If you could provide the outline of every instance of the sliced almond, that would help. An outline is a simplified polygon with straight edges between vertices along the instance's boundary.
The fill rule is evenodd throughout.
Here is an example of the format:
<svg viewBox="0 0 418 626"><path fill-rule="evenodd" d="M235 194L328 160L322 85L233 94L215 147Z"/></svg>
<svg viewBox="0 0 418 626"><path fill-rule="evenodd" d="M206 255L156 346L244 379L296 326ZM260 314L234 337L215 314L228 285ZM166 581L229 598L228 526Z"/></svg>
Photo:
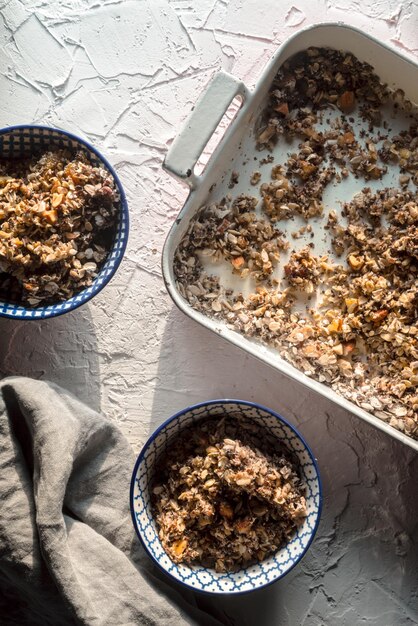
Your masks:
<svg viewBox="0 0 418 626"><path fill-rule="evenodd" d="M54 193L52 197L51 206L54 208L58 207L62 202L63 198L63 194L62 193L56 194Z"/></svg>

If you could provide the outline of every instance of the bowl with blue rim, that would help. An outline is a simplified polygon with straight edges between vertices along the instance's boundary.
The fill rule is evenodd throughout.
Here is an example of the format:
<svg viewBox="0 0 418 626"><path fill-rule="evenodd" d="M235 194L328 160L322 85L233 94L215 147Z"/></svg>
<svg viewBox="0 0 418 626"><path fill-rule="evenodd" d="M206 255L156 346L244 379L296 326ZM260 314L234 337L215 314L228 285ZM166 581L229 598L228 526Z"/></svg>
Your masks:
<svg viewBox="0 0 418 626"><path fill-rule="evenodd" d="M104 261L99 265L97 273L91 284L77 292L67 299L49 303L45 306L37 305L30 306L22 303L5 295L0 296L0 317L25 320L45 319L58 316L74 310L90 300L103 289L115 274L124 255L127 243L129 230L129 217L127 201L122 185L117 174L114 169L104 156L92 145L83 139L69 132L56 128L37 125L18 125L0 129L0 159L7 161L39 156L49 151L64 150L70 153L83 153L91 165L102 168L110 174L114 182L114 186L118 196L118 209L115 226L112 230L111 239L108 244Z"/></svg>
<svg viewBox="0 0 418 626"><path fill-rule="evenodd" d="M130 489L130 505L133 524L139 539L149 556L162 571L178 583L199 592L211 594L236 594L247 593L264 587L284 577L306 554L315 536L321 515L322 501L321 483L316 459L308 445L295 428L273 410L252 402L224 399L208 401L188 407L172 416L155 430L141 450L133 471ZM305 486L306 516L284 545L260 562L256 562L235 571L219 572L214 568L196 564L175 563L163 548L156 521L152 493L157 469L166 452L177 438L185 435L200 422L227 416L243 418L254 423L270 440L277 441L278 449L285 447L295 461L300 478Z"/></svg>

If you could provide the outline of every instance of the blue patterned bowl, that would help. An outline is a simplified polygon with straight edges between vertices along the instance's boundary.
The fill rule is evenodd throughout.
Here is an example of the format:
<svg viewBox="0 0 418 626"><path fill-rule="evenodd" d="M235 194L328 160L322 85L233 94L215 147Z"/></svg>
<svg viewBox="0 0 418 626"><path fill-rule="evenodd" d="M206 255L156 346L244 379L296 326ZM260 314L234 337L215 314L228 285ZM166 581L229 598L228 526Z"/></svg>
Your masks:
<svg viewBox="0 0 418 626"><path fill-rule="evenodd" d="M240 400L213 400L187 408L170 418L155 431L143 448L137 460L131 481L130 498L131 511L134 527L145 549L156 564L167 574L178 582L197 591L218 594L235 594L244 593L264 587L285 576L301 559L309 548L318 527L322 503L321 484L317 465L312 453L302 437L281 416L269 409L260 405ZM308 516L288 544L273 555L262 562L233 573L218 573L213 569L197 566L178 565L171 561L161 544L151 510L149 486L152 480L153 472L156 462L171 441L179 432L204 418L233 413L243 415L256 421L287 446L290 451L294 452L300 463L301 472L307 486L307 504Z"/></svg>
<svg viewBox="0 0 418 626"><path fill-rule="evenodd" d="M89 158L92 163L106 168L112 175L121 198L119 218L112 247L105 263L91 286L85 289L66 301L43 307L28 308L7 302L0 302L0 317L5 317L17 319L43 319L57 316L75 309L85 303L97 294L110 280L115 273L123 257L127 243L129 228L128 208L125 194L117 174L107 160L90 144L77 136L62 130L49 127L30 125L23 125L4 128L0 130L0 158L18 158L24 156L30 156L52 148L69 148L83 151Z"/></svg>

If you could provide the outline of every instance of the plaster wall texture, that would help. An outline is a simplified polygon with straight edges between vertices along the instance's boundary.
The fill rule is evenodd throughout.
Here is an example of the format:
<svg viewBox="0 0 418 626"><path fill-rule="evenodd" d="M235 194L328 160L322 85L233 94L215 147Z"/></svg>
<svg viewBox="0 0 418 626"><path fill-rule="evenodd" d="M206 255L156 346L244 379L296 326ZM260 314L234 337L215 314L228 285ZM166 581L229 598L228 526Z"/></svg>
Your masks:
<svg viewBox="0 0 418 626"><path fill-rule="evenodd" d="M415 0L281 0L68 0L63 2L38 0L0 0L0 126L22 123L46 123L78 133L96 145L115 166L126 189L131 213L131 234L126 256L116 277L94 301L75 312L56 319L34 323L0 320L0 373L29 375L56 381L116 421L137 451L159 423L184 406L205 399L226 396L258 401L277 410L299 428L318 456L324 485L324 511L317 538L304 561L283 580L257 594L215 601L229 624L243 626L299 625L372 626L407 626L418 623L417 455L411 450L216 337L177 311L166 294L160 271L160 258L164 239L188 192L160 169L166 151L208 80L220 67L242 79L251 88L277 46L299 28L320 21L341 21L361 28L414 58L418 56L418 6Z"/></svg>

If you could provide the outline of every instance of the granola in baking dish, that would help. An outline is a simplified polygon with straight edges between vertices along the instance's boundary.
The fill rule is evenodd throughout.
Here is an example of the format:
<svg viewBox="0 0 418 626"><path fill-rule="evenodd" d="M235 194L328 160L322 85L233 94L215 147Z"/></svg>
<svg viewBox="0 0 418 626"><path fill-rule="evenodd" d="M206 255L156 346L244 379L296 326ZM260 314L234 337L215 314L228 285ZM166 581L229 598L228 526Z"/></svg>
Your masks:
<svg viewBox="0 0 418 626"><path fill-rule="evenodd" d="M251 178L250 185L261 183L250 195L225 196L222 200L203 206L191 223L175 254L174 269L179 291L197 311L224 320L229 327L274 347L280 355L306 374L326 384L351 401L409 435L418 438L418 119L416 111L400 92L390 92L367 65L350 54L328 49L312 48L286 61L273 81L268 102L257 127L256 138L259 149L272 149L279 140L284 147L285 163L272 165L270 181ZM342 203L341 211L324 203L324 194L329 184L337 185L349 177L365 180L363 189ZM388 111L402 111L410 126L396 135L389 133ZM222 262L243 286L242 290L225 286L219 273L210 271ZM329 238L327 254L316 253L312 223L321 224L322 236ZM399 185L383 185L389 163L399 170ZM296 219L305 224L285 235L284 224ZM285 155L287 140L299 141L297 149ZM364 121L360 130L352 117L353 111Z"/></svg>
<svg viewBox="0 0 418 626"><path fill-rule="evenodd" d="M114 235L119 207L119 198L113 177L105 168L93 165L83 152L74 153L63 150L54 150L30 159L0 159L0 299L28 306L46 305L68 299L81 290L91 285L107 255Z"/></svg>
<svg viewBox="0 0 418 626"><path fill-rule="evenodd" d="M161 543L173 562L197 563L214 568L219 572L232 571L264 559L283 546L306 517L305 487L299 475L298 466L294 458L280 442L252 420L238 415L205 420L189 428L171 443L157 470L152 490L153 509Z"/></svg>

